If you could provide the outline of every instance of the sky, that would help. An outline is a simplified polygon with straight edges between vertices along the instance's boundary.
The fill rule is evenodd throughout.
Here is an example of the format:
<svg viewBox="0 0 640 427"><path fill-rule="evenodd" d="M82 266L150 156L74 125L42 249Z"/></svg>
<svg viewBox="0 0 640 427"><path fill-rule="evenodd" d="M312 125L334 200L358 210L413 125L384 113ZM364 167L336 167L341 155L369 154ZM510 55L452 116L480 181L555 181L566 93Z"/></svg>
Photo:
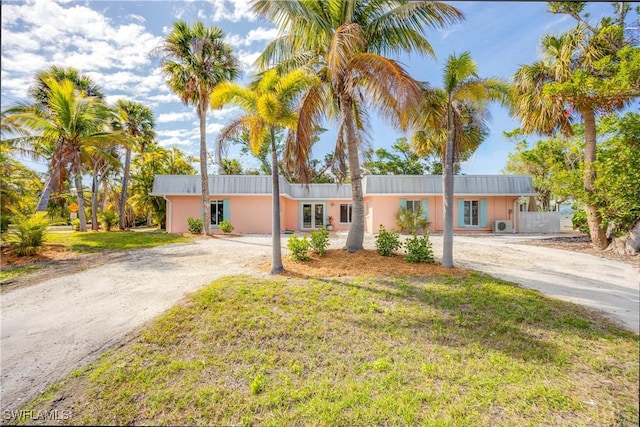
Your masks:
<svg viewBox="0 0 640 427"><path fill-rule="evenodd" d="M199 123L193 107L184 105L176 95L168 89L159 68L160 60L150 54L170 31L174 21L181 19L191 24L198 19L206 25L220 27L243 66L242 82L248 82L255 71L253 64L268 42L277 36L278 30L272 23L261 20L250 10L249 0L110 1L33 0L19 1L3 0L2 4L1 55L1 106L3 110L17 102L28 101L27 91L36 72L54 65L75 67L100 86L111 104L120 99L139 101L154 111L158 144L165 147L177 146L189 154L197 156L199 152ZM542 34L558 34L574 26L575 22L570 16L549 14L545 2L448 1L464 13L465 21L443 29L426 29L426 37L433 47L436 59L415 54L395 57L415 79L428 82L435 87L440 87L444 63L449 55L468 51L477 63L480 77L501 77L508 81L519 66L539 60L539 42ZM508 110L492 105L489 136L469 161L462 163L463 174L500 174L515 144L502 134L519 127L519 123L509 117ZM207 145L211 153L218 133L229 121L241 114L239 109L231 107L209 111L207 121ZM389 148L398 137L407 136L372 114L371 148ZM335 121L323 124L328 130L313 150L312 156L319 159L331 151L335 142ZM611 15L610 2L592 2L586 8L591 15L590 22L595 23L604 15ZM230 156L238 158L245 168L258 168L258 163L249 156L242 156L236 147L229 150ZM44 162L24 161L35 170L45 171Z"/></svg>

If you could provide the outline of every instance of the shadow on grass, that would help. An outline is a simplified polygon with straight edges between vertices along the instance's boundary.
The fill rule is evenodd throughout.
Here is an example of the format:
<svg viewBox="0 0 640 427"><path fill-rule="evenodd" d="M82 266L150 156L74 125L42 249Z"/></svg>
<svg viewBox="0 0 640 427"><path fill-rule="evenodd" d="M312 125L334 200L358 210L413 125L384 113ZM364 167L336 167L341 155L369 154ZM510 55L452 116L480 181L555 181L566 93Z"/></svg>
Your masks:
<svg viewBox="0 0 640 427"><path fill-rule="evenodd" d="M389 321L398 321L411 332L444 346L453 347L462 347L474 344L499 351L521 360L561 365L567 362L568 354L555 343L559 337L570 340L572 336L588 340L599 338L610 340L621 339L638 341L638 336L617 326L598 313L578 305L546 297L538 291L521 288L514 284L479 273L473 273L465 278L411 277L373 278L350 280L333 280L342 286L378 295L388 301L403 304L417 304L423 307L423 316L393 320L382 314L385 310L372 309L372 315L352 320L361 327L374 332L378 332L388 327Z"/></svg>

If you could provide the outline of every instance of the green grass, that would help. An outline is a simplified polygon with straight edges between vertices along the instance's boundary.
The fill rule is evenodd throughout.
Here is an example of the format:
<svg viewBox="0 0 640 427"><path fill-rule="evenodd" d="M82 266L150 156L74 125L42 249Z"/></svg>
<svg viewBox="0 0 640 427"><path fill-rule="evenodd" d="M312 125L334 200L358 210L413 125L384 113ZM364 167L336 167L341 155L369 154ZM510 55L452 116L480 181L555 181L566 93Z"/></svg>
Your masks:
<svg viewBox="0 0 640 427"><path fill-rule="evenodd" d="M41 266L35 265L25 265L27 266L13 267L9 267L0 271L0 283L13 278L32 272L41 268Z"/></svg>
<svg viewBox="0 0 640 427"><path fill-rule="evenodd" d="M230 277L218 280L145 327L134 341L106 355L89 367L76 372L46 396L26 406L27 410L72 409L74 424L263 425L401 425L457 426L582 425L638 425L638 335L618 329L582 307L546 298L540 294L478 273L462 278L377 278L342 281L269 280L246 277Z"/></svg>
<svg viewBox="0 0 640 427"><path fill-rule="evenodd" d="M157 230L152 231L136 232L65 232L52 232L48 233L46 241L49 243L57 243L65 245L70 251L81 253L93 253L108 250L114 250L118 251L139 248L145 248L175 243L183 243L192 241L192 239L181 235L171 234Z"/></svg>

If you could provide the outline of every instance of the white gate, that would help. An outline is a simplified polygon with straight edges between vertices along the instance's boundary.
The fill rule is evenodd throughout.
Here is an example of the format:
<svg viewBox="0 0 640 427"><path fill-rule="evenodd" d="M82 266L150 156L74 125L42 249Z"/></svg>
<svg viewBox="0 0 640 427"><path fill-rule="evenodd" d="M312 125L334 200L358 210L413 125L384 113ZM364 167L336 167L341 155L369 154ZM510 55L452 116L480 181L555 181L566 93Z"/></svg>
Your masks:
<svg viewBox="0 0 640 427"><path fill-rule="evenodd" d="M521 233L560 233L561 229L560 224L560 218L561 216L559 212L520 212L519 231Z"/></svg>

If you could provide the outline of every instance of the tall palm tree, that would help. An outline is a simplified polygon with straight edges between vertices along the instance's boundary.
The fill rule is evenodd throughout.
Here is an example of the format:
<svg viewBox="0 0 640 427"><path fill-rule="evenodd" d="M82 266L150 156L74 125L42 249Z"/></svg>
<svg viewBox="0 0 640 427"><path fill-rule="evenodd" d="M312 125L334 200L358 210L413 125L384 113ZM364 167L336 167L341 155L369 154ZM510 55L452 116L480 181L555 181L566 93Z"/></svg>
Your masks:
<svg viewBox="0 0 640 427"><path fill-rule="evenodd" d="M254 153L259 153L263 145L265 138L269 138L270 142L272 179L272 263L271 274L281 274L284 270L281 257L280 197L279 182L278 152L276 146L276 133L280 128L295 130L298 118L295 112L295 108L301 93L315 80L301 70L295 70L281 77L276 70L272 69L266 72L249 87L245 87L232 83L221 83L213 92L211 96L211 106L216 109L228 103L234 104L245 110L247 114L233 121L220 132L219 144L244 131L248 132L249 146ZM289 143L289 149L293 148Z"/></svg>
<svg viewBox="0 0 640 427"><path fill-rule="evenodd" d="M285 71L304 66L319 77L318 83L310 88L303 97L299 110L296 147L298 154L296 158L301 162L309 151L319 122L326 118L338 118L338 132L333 159L338 170L344 178L348 166L353 198L353 221L347 238L346 249L353 252L363 249L364 229L364 209L359 149L367 127L367 105L374 106L382 117L401 128L407 127L408 110L418 102L420 91L418 85L397 62L385 56L415 51L421 54L433 55L433 50L423 34L425 28L439 28L462 19L462 14L454 7L439 2L391 0L352 1L332 0L309 0L294 2L271 0L257 0L252 8L262 17L276 23L280 29L280 36L268 45L257 61L264 69L273 64ZM309 179L308 168L299 162L298 168L302 179Z"/></svg>
<svg viewBox="0 0 640 427"><path fill-rule="evenodd" d="M125 159L119 209L119 226L120 230L125 230L127 226L126 215L127 193L128 189L131 161L132 147L136 147L138 152L144 151L144 147L152 141L155 136L155 125L152 110L148 107L141 103L127 100L117 100L115 107L118 117L114 124L114 128L122 131L128 136L128 140L124 147L125 149Z"/></svg>
<svg viewBox="0 0 640 427"><path fill-rule="evenodd" d="M86 230L86 222L82 184L82 175L87 154L94 147L106 146L118 140L118 134L111 132L108 128L113 113L100 98L86 95L83 91L78 91L71 80L65 79L59 81L50 76L44 78L48 93L47 105L22 105L9 110L21 127L29 132L24 138L25 142L33 146L36 152L46 152L51 154L48 158L52 181L68 172L73 175L77 194L81 232Z"/></svg>
<svg viewBox="0 0 640 427"><path fill-rule="evenodd" d="M230 46L224 42L224 35L221 29L217 27L205 27L201 21L196 21L191 28L185 21L180 20L174 23L172 31L168 35L156 51L162 58L162 72L168 79L167 84L181 99L186 105L195 105L200 124L200 164L202 195L203 231L205 235L210 233L210 216L207 162L206 133L206 118L210 95L215 86L221 82L234 80L239 72L239 62L233 55Z"/></svg>
<svg viewBox="0 0 640 427"><path fill-rule="evenodd" d="M471 57L470 53L466 51L459 55L451 54L446 63L443 75L443 88L435 91L427 89L425 93L424 106L424 113L419 115L418 125L421 130L412 141L420 153L443 153L443 197L444 219L443 248L443 266L449 268L453 267L453 218L454 166L460 159L461 153L473 153L488 135L488 102L498 100L506 104L509 100L510 88L505 82L498 79L482 79L478 77L476 64Z"/></svg>
<svg viewBox="0 0 640 427"><path fill-rule="evenodd" d="M585 138L583 186L589 201L593 198L596 175L594 165L597 150L596 115L622 109L631 100L640 96L640 81L639 70L640 48L631 46L625 41L621 25L613 25L605 19L596 29L581 22L575 29L559 36L544 35L542 39L542 60L519 68L514 75L518 97L511 114L522 120L524 132L550 135L559 130L566 135L571 134L571 122L579 117L583 120ZM596 249L605 249L608 245L605 226L597 206L588 201L585 206L592 244Z"/></svg>

